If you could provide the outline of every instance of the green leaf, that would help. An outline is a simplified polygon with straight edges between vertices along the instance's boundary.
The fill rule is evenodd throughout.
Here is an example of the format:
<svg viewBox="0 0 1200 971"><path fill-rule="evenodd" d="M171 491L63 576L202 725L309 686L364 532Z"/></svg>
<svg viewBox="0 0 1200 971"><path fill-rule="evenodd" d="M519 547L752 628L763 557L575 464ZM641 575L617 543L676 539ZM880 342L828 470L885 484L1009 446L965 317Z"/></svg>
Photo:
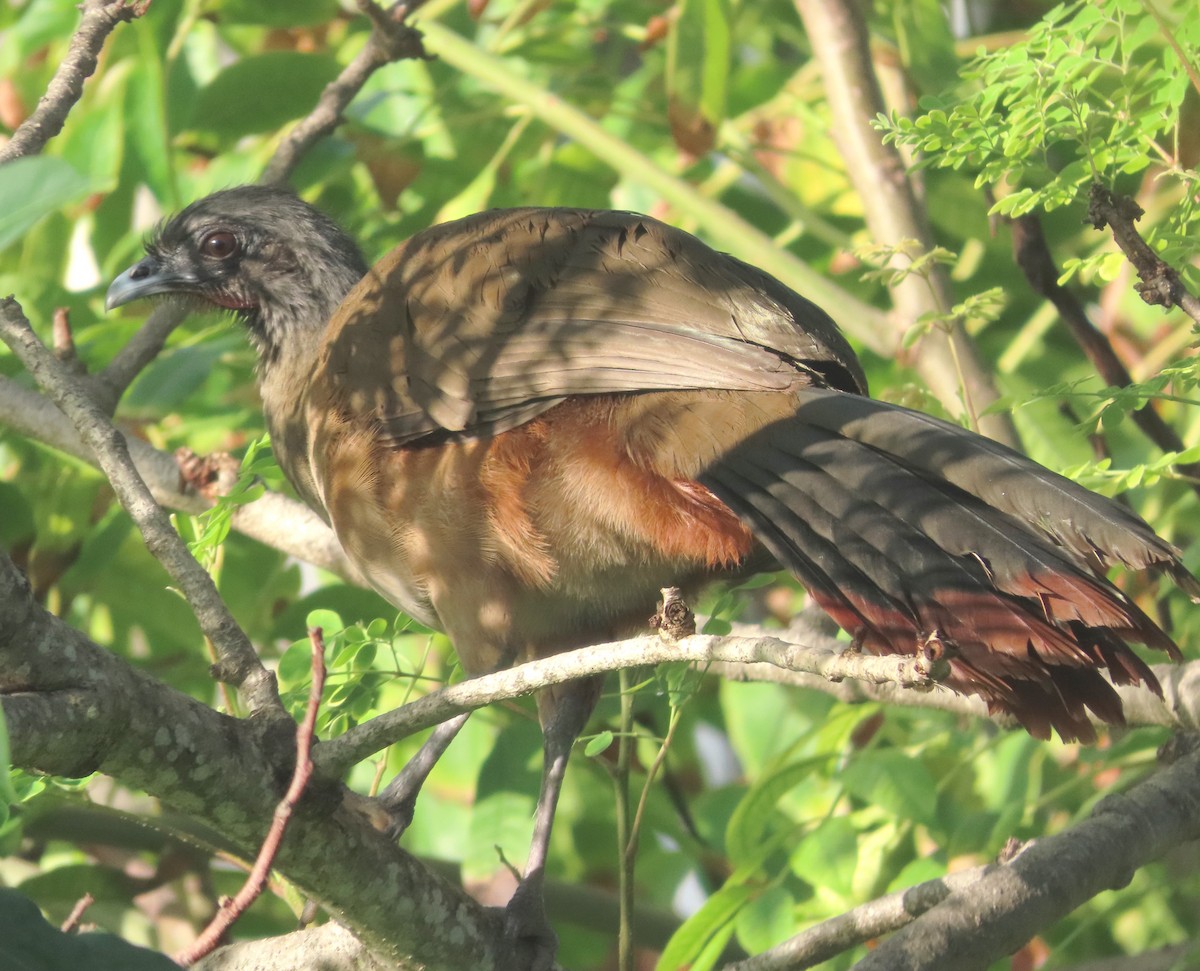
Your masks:
<svg viewBox="0 0 1200 971"><path fill-rule="evenodd" d="M32 901L16 890L0 887L0 966L9 971L60 971L71 968L86 968L90 971L178 971L178 965L163 955L133 945L111 934L97 933L66 934L49 924Z"/></svg>
<svg viewBox="0 0 1200 971"><path fill-rule="evenodd" d="M310 612L306 618L306 628L320 628L327 640L344 630L346 626L340 615L331 610L323 609L318 609Z"/></svg>
<svg viewBox="0 0 1200 971"><path fill-rule="evenodd" d="M17 159L0 167L0 250L4 249L22 236L42 218L81 199L93 189L89 180L63 159L52 156L37 155Z"/></svg>
<svg viewBox="0 0 1200 971"><path fill-rule="evenodd" d="M778 817L777 804L784 795L811 777L816 769L828 761L830 756L823 755L788 764L767 773L756 781L740 802L730 818L726 833L726 847L730 859L737 863L749 857L759 846L772 820Z"/></svg>
<svg viewBox="0 0 1200 971"><path fill-rule="evenodd" d="M339 69L336 60L330 56L284 51L272 51L243 58L224 70L200 91L191 124L193 128L228 138L236 138L255 133L274 131L286 123L307 113L325 86L336 77Z"/></svg>
<svg viewBox="0 0 1200 971"><path fill-rule="evenodd" d="M656 971L677 971L682 968L696 968L700 957L707 949L711 940L724 936L722 943L731 935L734 928L733 922L739 911L761 891L757 888L743 884L727 884L707 899L697 912L687 919L671 938L655 966Z"/></svg>
<svg viewBox="0 0 1200 971"><path fill-rule="evenodd" d="M931 821L936 809L936 786L929 772L921 762L900 751L892 750L871 750L859 753L842 771L839 778L849 791L869 804L878 806L899 817L919 822Z"/></svg>
<svg viewBox="0 0 1200 971"><path fill-rule="evenodd" d="M592 737L586 744L584 750L585 756L590 758L598 756L607 750L612 744L615 737L613 731L605 730Z"/></svg>

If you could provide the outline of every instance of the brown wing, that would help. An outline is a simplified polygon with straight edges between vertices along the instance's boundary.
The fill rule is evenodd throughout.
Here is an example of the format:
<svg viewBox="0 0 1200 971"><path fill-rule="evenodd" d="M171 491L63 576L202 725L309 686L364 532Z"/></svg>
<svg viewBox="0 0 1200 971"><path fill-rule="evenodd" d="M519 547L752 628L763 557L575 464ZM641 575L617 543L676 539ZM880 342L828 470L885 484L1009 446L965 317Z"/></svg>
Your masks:
<svg viewBox="0 0 1200 971"><path fill-rule="evenodd" d="M326 342L330 373L352 375L349 407L373 409L381 435L397 446L446 433L493 434L526 422L571 395L690 389L776 391L815 383L863 393L866 381L851 349L826 313L756 269L708 248L693 236L637 214L558 209L514 209L480 214L422 231L383 259L349 296L333 319Z"/></svg>

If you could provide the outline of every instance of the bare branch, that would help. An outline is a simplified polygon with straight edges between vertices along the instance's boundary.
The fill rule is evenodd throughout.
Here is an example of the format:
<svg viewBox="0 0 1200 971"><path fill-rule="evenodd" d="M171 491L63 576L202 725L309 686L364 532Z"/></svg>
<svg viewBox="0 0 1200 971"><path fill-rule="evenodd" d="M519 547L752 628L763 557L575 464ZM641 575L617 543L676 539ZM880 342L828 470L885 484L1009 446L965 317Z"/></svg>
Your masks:
<svg viewBox="0 0 1200 971"><path fill-rule="evenodd" d="M1132 198L1115 193L1099 183L1093 183L1090 191L1088 221L1097 229L1110 228L1115 241L1137 272L1140 280L1135 289L1147 304L1166 308L1178 307L1200 325L1200 298L1188 291L1176 269L1163 261L1145 241L1134 224L1145 212Z"/></svg>
<svg viewBox="0 0 1200 971"><path fill-rule="evenodd" d="M82 440L91 448L120 501L138 526L149 550L160 561L185 594L202 629L215 646L219 657L215 676L242 689L251 713L272 712L284 716L274 675L264 668L248 639L229 612L208 573L194 559L134 467L125 440L92 397L81 379L68 373L37 338L17 302L11 296L0 302L0 336L76 427Z"/></svg>
<svg viewBox="0 0 1200 971"><path fill-rule="evenodd" d="M1108 796L1098 804L1090 817L1063 832L1040 839L1007 865L995 869L967 892L956 893L886 940L854 967L860 971L979 971L1018 949L1032 936L1104 890L1125 887L1139 867L1200 836L1200 751L1194 751L1122 794Z"/></svg>
<svg viewBox="0 0 1200 971"><path fill-rule="evenodd" d="M17 129L8 143L0 147L0 164L23 157L40 153L48 141L60 132L70 111L82 95L84 83L95 71L99 55L107 37L118 23L135 19L143 14L148 5L147 0L84 0L82 19L70 42L67 53L34 111Z"/></svg>
<svg viewBox="0 0 1200 971"><path fill-rule="evenodd" d="M217 914L192 945L176 956L177 964L190 965L212 952L223 935L263 892L292 814L312 775L313 767L311 756L316 721L325 682L324 642L321 628L313 628L308 631L312 650L310 691L304 717L296 730L296 758L292 779L284 796L276 807L270 827L245 883L232 900L222 906Z"/></svg>
<svg viewBox="0 0 1200 971"><path fill-rule="evenodd" d="M85 912L95 901L94 895L85 892L72 908L70 913L60 926L60 930L65 933L75 932L78 928Z"/></svg>
<svg viewBox="0 0 1200 971"><path fill-rule="evenodd" d="M237 507L233 512L232 524L239 532L285 553L362 584L330 528L303 504L276 492L268 492L253 503ZM82 441L73 425L49 399L20 385L16 381L0 376L0 423L33 440L41 442L93 465L98 465L95 454ZM126 445L138 472L157 501L164 506L193 514L204 512L212 504L184 486L175 458L136 437L126 437Z"/></svg>
<svg viewBox="0 0 1200 971"><path fill-rule="evenodd" d="M881 657L792 643L767 635L752 637L720 637L696 634L672 642L655 635L598 645L563 653L448 686L400 708L377 717L320 746L315 757L319 773L335 777L354 764L398 740L465 711L474 710L498 700L524 696L549 686L626 667L673 662L705 664L715 661L770 664L787 669L812 673L830 680L852 678L875 682L894 682L916 688L931 688L949 667L923 657Z"/></svg>
<svg viewBox="0 0 1200 971"><path fill-rule="evenodd" d="M726 965L722 971L803 971L868 941L899 929L955 893L969 892L988 874L1005 864L990 865L953 873L876 899L816 925L780 944L748 959Z"/></svg>
<svg viewBox="0 0 1200 971"><path fill-rule="evenodd" d="M341 122L344 111L376 70L393 61L413 58L430 59L424 49L420 32L403 22L419 4L419 0L396 3L385 12L369 0L359 0L359 8L372 19L374 29L366 45L344 70L324 90L313 110L292 129L277 148L260 181L267 183L279 183L285 181L306 152L317 142L331 133Z"/></svg>
<svg viewBox="0 0 1200 971"><path fill-rule="evenodd" d="M905 163L894 146L886 145L871 123L886 109L870 55L866 24L856 0L795 0L815 55L819 59L832 116L836 121L830 132L845 160L847 172L864 204L868 227L877 243L895 247L914 239L926 253L933 248L932 234L905 170ZM935 327L918 344L910 362L944 406L954 414L965 413L974 420L997 396L989 370L968 336L957 325L948 333ZM894 325L897 339L926 314L945 314L953 304L945 269L933 264L927 277L908 274L891 288L895 305ZM1008 415L978 417L979 431L1012 446L1018 439Z"/></svg>

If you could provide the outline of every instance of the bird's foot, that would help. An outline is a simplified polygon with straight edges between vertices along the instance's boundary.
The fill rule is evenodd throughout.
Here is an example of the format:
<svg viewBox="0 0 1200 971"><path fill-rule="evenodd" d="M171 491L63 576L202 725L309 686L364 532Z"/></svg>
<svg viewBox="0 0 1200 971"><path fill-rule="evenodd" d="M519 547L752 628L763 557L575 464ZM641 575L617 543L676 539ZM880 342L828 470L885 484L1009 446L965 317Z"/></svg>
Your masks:
<svg viewBox="0 0 1200 971"><path fill-rule="evenodd" d="M507 948L507 957L504 971L549 971L554 967L558 944L558 939L546 916L544 904L543 882L539 875L529 875L519 883L515 892L504 909L504 935Z"/></svg>

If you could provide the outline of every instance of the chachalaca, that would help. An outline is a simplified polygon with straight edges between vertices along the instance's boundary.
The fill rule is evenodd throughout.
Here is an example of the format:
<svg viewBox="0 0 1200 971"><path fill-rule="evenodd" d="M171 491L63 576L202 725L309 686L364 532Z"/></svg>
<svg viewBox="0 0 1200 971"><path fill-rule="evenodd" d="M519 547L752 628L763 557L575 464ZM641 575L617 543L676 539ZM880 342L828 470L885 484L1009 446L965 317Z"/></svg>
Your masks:
<svg viewBox="0 0 1200 971"><path fill-rule="evenodd" d="M1164 571L1195 597L1200 589L1173 549L1132 512L967 429L867 397L865 376L851 349L826 313L766 274L660 222L633 213L529 208L486 212L420 232L369 269L356 246L328 217L281 188L243 187L212 194L166 222L147 243L147 257L115 279L108 292L109 308L152 294L184 294L232 311L245 323L259 355L259 384L276 457L298 494L332 525L350 558L390 602L449 636L469 674L643 630L663 585L692 589L710 580L784 566L804 583L812 597L869 652L910 654L933 645L951 657L948 684L1016 717L1034 736L1093 739L1086 709L1110 724L1122 722L1121 702L1110 683L1159 685L1127 641L1179 654L1172 640L1104 575L1109 564ZM546 845L567 754L595 704L596 679L543 692L537 700L546 738L546 770L526 877L510 907L510 934L528 949L513 966L545 966L554 952L539 904ZM413 794L403 784L390 792L397 807Z"/></svg>

